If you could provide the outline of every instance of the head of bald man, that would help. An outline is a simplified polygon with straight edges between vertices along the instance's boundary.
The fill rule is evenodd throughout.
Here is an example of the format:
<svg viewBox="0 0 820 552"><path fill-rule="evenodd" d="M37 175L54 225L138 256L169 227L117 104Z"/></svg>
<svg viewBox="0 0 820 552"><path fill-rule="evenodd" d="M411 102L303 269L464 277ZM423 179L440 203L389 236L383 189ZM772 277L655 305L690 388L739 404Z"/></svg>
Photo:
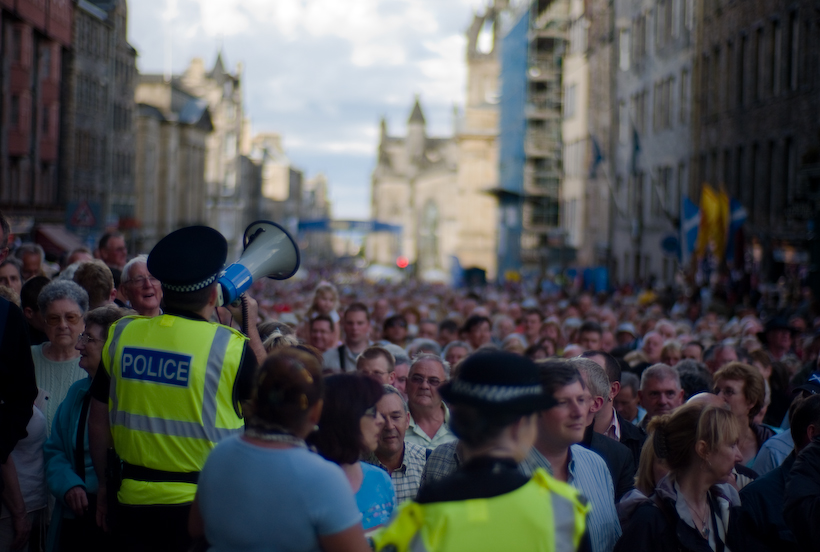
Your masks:
<svg viewBox="0 0 820 552"><path fill-rule="evenodd" d="M700 403L715 406L726 409L728 409L728 405L719 397L716 394L708 392L703 392L692 396L685 404Z"/></svg>

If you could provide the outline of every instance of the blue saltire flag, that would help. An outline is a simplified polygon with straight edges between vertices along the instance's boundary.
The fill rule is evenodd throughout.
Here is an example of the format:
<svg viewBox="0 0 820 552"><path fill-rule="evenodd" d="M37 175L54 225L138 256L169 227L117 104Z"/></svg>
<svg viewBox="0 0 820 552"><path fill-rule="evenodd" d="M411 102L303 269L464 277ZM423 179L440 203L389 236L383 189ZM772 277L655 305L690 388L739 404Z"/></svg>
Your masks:
<svg viewBox="0 0 820 552"><path fill-rule="evenodd" d="M726 261L733 261L735 257L735 242L737 237L737 233L748 218L748 213L739 200L732 198L730 200L730 207L728 239L726 250Z"/></svg>
<svg viewBox="0 0 820 552"><path fill-rule="evenodd" d="M604 158L599 144L597 140L594 136L591 136L592 144L592 160L590 168L589 177L590 179L594 179L596 176L598 166L603 162Z"/></svg>
<svg viewBox="0 0 820 552"><path fill-rule="evenodd" d="M698 206L691 201L688 197L684 197L682 203L681 234L682 262L688 263L694 250L697 241L700 223L700 210Z"/></svg>

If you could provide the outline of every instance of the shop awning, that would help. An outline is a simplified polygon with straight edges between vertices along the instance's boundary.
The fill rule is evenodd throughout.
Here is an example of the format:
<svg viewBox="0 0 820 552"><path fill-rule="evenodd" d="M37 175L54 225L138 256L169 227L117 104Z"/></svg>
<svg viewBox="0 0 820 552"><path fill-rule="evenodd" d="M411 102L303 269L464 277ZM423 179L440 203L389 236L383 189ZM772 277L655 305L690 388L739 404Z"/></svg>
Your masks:
<svg viewBox="0 0 820 552"><path fill-rule="evenodd" d="M58 257L66 253L78 248L84 247L84 242L80 237L67 230L65 226L53 224L41 224L36 227L34 241L42 246L46 253L54 255Z"/></svg>

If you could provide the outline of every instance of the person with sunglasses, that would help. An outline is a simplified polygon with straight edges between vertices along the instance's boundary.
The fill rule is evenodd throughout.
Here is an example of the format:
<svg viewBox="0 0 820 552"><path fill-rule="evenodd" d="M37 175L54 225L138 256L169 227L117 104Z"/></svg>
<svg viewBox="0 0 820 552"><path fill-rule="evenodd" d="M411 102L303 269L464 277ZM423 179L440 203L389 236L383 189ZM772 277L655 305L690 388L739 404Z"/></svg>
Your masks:
<svg viewBox="0 0 820 552"><path fill-rule="evenodd" d="M449 412L437 389L448 380L450 367L448 363L437 356L432 354L421 354L414 359L409 371L406 388L410 413L410 426L405 436L407 442L433 449L437 446L457 439L449 427Z"/></svg>
<svg viewBox="0 0 820 552"><path fill-rule="evenodd" d="M101 361L102 351L110 325L126 314L123 310L113 305L107 305L90 311L85 316L85 328L76 341L75 348L80 353L79 366L89 376L74 383L69 389L65 399L59 406L55 414L50 436L44 445L46 480L49 490L56 499L49 528L47 550L84 550L88 551L107 550L113 545L109 535L96 525L96 497L98 482L91 459L88 442L88 416L90 400L90 387Z"/></svg>
<svg viewBox="0 0 820 552"><path fill-rule="evenodd" d="M318 425L319 429L308 437L308 443L314 446L322 457L339 465L346 475L354 493L357 505L362 516L362 527L367 533L385 524L391 518L396 502L395 490L391 479L385 470L359 460L370 457L378 447L380 435L386 421L376 407L384 392L383 385L374 379L363 375L339 374L325 378L324 405Z"/></svg>
<svg viewBox="0 0 820 552"><path fill-rule="evenodd" d="M79 365L80 352L75 349L75 345L84 328L83 317L88 310L89 300L87 292L75 282L67 280L57 280L46 285L41 291L38 297L38 305L45 321L45 332L49 340L41 345L32 346L31 350L35 368L36 381L41 391L43 409L47 423L47 431L50 435L53 419L58 407L66 397L70 387L77 381L85 378L87 374Z"/></svg>

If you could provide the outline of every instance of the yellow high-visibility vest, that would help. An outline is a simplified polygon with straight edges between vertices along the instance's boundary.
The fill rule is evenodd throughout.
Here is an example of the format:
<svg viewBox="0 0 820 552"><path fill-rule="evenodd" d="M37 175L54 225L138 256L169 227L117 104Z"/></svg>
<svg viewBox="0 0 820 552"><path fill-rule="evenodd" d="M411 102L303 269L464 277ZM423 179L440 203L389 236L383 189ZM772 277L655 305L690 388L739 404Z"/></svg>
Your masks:
<svg viewBox="0 0 820 552"><path fill-rule="evenodd" d="M136 466L170 472L188 473L201 471L209 453L217 442L240 430L244 423L234 407L233 388L242 360L246 337L229 327L165 314L151 318L134 316L123 318L111 327L102 355L104 367L111 377L109 414L115 449L123 461ZM118 496L120 503L129 505L178 504L192 502L197 486L190 483L123 480Z"/></svg>
<svg viewBox="0 0 820 552"><path fill-rule="evenodd" d="M528 483L512 492L490 498L425 504L407 502L399 507L399 512L388 527L374 536L377 552L473 552L511 550L518 552L569 552L577 550L586 529L586 517L589 509L575 488L550 476L542 469L538 469Z"/></svg>

